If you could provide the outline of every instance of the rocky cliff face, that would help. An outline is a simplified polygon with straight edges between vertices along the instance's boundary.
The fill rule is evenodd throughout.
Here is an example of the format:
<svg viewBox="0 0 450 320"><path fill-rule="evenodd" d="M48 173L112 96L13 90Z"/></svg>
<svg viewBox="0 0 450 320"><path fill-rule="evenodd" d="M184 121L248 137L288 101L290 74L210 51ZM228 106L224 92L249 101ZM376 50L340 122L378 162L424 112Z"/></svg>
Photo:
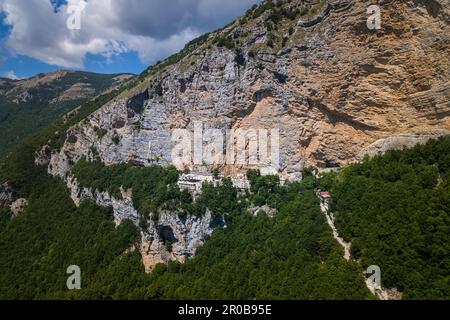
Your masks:
<svg viewBox="0 0 450 320"><path fill-rule="evenodd" d="M16 217L25 209L28 204L27 200L23 198L18 198L12 188L8 183L3 183L5 184L0 185L0 208L9 208L11 213L12 218Z"/></svg>
<svg viewBox="0 0 450 320"><path fill-rule="evenodd" d="M366 27L367 5L362 1L328 1L332 6L328 9L313 2L291 1L284 5L285 12L306 8L318 11L320 19L299 14L293 19L283 18L275 24L270 19L274 10L267 10L254 19L254 11L217 34L212 34L202 45L177 63L152 73L135 88L96 112L85 122L73 128L62 151L52 158L52 173L64 175L68 169L67 160L77 160L81 156L92 156L92 149L96 150L103 161L108 164L127 162L143 165L172 163L171 154L172 149L171 132L178 127L193 130L193 121L203 121L205 128L217 128L224 131L228 128L280 129L281 159L281 173L286 176L300 170L305 163L324 167L344 165L358 157L362 150L378 140L399 134L422 135L450 129L449 80L450 51L448 1L374 1L380 6L382 29L370 30ZM233 174L243 171L242 165L222 166L224 173ZM232 42L235 48L217 45L224 38ZM106 129L108 133L100 138L95 132L96 128ZM121 143L113 143L113 136L119 137Z"/></svg>
<svg viewBox="0 0 450 320"><path fill-rule="evenodd" d="M181 213L164 211L159 213L158 217L152 217L144 224L140 223L141 217L133 205L132 196L132 190L122 190L122 199L116 199L107 193L80 187L75 177L69 175L66 179L72 200L78 207L83 200L88 200L96 202L99 206L110 207L113 209L115 223L118 225L125 219L129 220L141 227L141 243L139 248L146 271L150 272L157 263L166 263L169 261L177 261L184 263L185 259L193 256L197 250L212 233L216 227L224 227L225 225L223 218L214 218L210 212L202 216L181 215Z"/></svg>
<svg viewBox="0 0 450 320"><path fill-rule="evenodd" d="M150 220L148 227L142 232L142 240L140 249L144 265L148 273L156 264L171 261L176 261L184 263L186 259L193 256L198 248L202 246L207 239L211 236L215 228L218 227L224 228L225 224L222 218L214 218L209 211L204 216L194 216L188 215L180 216L176 213L170 212L160 212L157 222Z"/></svg>
<svg viewBox="0 0 450 320"><path fill-rule="evenodd" d="M422 141L437 135L450 134L450 49L449 4L447 0L372 1L381 8L381 30L370 30L367 26L367 4L363 1L341 0L337 1L285 1L276 6L265 3L224 29L205 37L173 64L167 63L149 70L137 85L100 109L82 122L70 129L64 147L50 156L49 172L67 179L71 185L70 168L83 156L89 159L99 158L107 165L126 162L144 166L154 164L167 165L172 163L171 154L174 143L171 139L172 130L185 128L192 131L195 121L203 122L205 128L228 129L280 129L280 174L285 178L293 177L307 164L322 167L341 166L360 158L366 153L372 154L391 148ZM179 260L195 251L205 236L211 233L211 217L182 219L173 214L163 214L160 218L161 225L151 225L145 232L141 250L148 268L160 261ZM114 207L117 221L125 217L136 221L137 214L129 203L118 202L100 194L88 194L98 202ZM225 174L234 175L242 173L250 166L232 164L220 166ZM190 169L211 170L205 165L194 167ZM83 197L76 189L76 199Z"/></svg>

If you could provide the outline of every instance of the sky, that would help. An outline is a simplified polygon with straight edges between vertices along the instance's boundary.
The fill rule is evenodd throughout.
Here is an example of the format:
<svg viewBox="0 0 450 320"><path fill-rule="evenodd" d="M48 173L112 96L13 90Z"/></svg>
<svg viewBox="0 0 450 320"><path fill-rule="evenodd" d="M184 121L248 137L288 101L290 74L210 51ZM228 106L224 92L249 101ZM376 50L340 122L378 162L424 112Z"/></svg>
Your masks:
<svg viewBox="0 0 450 320"><path fill-rule="evenodd" d="M261 0L36 0L0 0L0 77L15 79L27 78L40 73L63 69L88 71L102 73L133 73L138 74L151 65L179 51L189 41L205 33L222 27L237 17L242 15L254 4Z"/></svg>

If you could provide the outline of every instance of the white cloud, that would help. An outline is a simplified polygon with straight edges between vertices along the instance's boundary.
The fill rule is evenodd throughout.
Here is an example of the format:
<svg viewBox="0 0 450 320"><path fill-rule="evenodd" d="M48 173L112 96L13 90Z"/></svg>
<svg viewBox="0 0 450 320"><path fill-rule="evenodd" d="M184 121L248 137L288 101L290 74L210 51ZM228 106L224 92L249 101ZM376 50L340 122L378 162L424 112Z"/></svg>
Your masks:
<svg viewBox="0 0 450 320"><path fill-rule="evenodd" d="M11 26L11 31L6 40L7 47L14 53L29 56L49 64L71 68L82 68L86 54L100 54L110 59L115 55L130 51L136 51L143 63L149 64L181 49L186 42L203 33L220 27L242 13L257 0L171 0L69 0L55 13L54 8L49 0L0 0L0 10L6 14L5 23ZM66 25L68 17L67 10L68 6L82 4L86 5L81 15L81 30L69 30Z"/></svg>
<svg viewBox="0 0 450 320"><path fill-rule="evenodd" d="M9 79L14 80L18 80L22 79L18 77L13 70L12 70L5 72L3 75L3 77Z"/></svg>

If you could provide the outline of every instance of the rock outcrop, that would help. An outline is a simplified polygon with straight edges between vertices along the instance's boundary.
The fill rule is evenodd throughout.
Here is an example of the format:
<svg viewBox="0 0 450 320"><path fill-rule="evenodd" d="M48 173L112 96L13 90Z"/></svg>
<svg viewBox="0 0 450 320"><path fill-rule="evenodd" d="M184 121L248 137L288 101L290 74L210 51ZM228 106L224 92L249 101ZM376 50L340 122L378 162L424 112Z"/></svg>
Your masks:
<svg viewBox="0 0 450 320"><path fill-rule="evenodd" d="M299 19L298 26L305 28L309 28L314 26L320 23L329 17L332 12L338 12L343 11L348 9L355 4L356 0L346 0L348 1L337 0L333 1L331 0L326 2L323 6L322 11L308 19Z"/></svg>
<svg viewBox="0 0 450 320"><path fill-rule="evenodd" d="M16 200L10 205L10 210L12 214L12 218L14 218L18 216L19 214L23 212L28 204L28 201L24 198L20 198Z"/></svg>
<svg viewBox="0 0 450 320"><path fill-rule="evenodd" d="M105 192L94 191L88 188L84 188L80 187L75 177L69 175L66 180L73 201L78 206L85 200L95 201L99 206L110 207L113 209L115 223L119 225L125 220L130 220L136 225L141 227L141 239L140 250L146 271L149 272L159 263L166 263L169 261L177 261L184 263L186 258L192 257L196 251L212 233L215 228L218 227L224 228L225 224L224 219L215 217L208 211L205 215L199 216L184 215L180 213L164 211L159 213L157 219L150 219L146 222L145 227L140 223L141 217L137 210L134 208L132 198L132 190L122 190L122 199L116 199Z"/></svg>
<svg viewBox="0 0 450 320"><path fill-rule="evenodd" d="M265 129L278 128L280 132L280 174L286 178L302 169L305 163L322 167L342 166L358 158L363 150L378 140L400 135L427 135L437 130L450 130L449 79L450 53L448 1L425 1L374 1L382 8L382 30L369 30L366 25L367 7L363 1L326 1L325 15L314 25L303 27L295 21L279 24L278 31L269 31L264 24L270 17L269 12L245 23L237 22L216 34L210 35L207 41L180 61L159 72L152 73L135 88L91 115L88 120L71 129L66 143L60 153L53 155L50 172L63 176L68 172L70 162L76 162L82 155L91 158L96 154L107 164L127 162L142 165L158 164L165 165L172 163L171 154L174 144L171 140L172 129L185 128L193 130L193 121L202 121L205 128L230 129ZM214 45L217 38L226 36L239 42L239 50ZM221 166L221 170L231 175L244 172L250 166L232 165ZM286 36L283 44L267 45L267 38ZM291 35L285 36L283 30L290 24L295 27ZM95 128L106 130L106 135L98 136ZM112 137L120 137L120 143L114 143Z"/></svg>
<svg viewBox="0 0 450 320"><path fill-rule="evenodd" d="M143 262L147 272L151 271L156 264L171 261L177 261L183 264L186 259L194 256L197 249L203 245L206 240L210 237L215 228L219 227L222 228L226 226L223 218L214 218L209 210L205 215L199 216L181 215L171 212L160 212L157 223L150 219L148 228L142 234L143 239L140 250L143 258Z"/></svg>
<svg viewBox="0 0 450 320"><path fill-rule="evenodd" d="M428 134L404 134L392 136L385 139L381 139L372 144L365 148L357 155L356 159L360 161L367 155L371 157L384 154L387 150L400 150L404 148L411 148L418 144L423 144L427 143L430 139L434 139L438 138L442 136L450 135L450 131L446 130L431 132Z"/></svg>
<svg viewBox="0 0 450 320"><path fill-rule="evenodd" d="M263 213L272 218L276 216L278 212L277 209L271 208L271 207L267 205L262 205L264 206L252 206L249 208L249 212L254 216L256 216L260 213Z"/></svg>
<svg viewBox="0 0 450 320"><path fill-rule="evenodd" d="M0 185L0 208L8 208L10 211L13 218L17 217L26 207L28 205L28 201L23 198L19 198L8 183L4 183L3 185Z"/></svg>
<svg viewBox="0 0 450 320"><path fill-rule="evenodd" d="M88 188L83 188L79 186L76 178L72 176L67 176L67 185L69 189L71 197L75 204L75 205L79 206L83 200L88 200L96 202L98 205L112 208L114 212L114 222L118 225L124 220L129 220L138 225L139 223L139 214L133 206L132 198L129 192L122 190L122 199L115 199L114 197L110 196L108 192L101 192L97 190L94 191Z"/></svg>

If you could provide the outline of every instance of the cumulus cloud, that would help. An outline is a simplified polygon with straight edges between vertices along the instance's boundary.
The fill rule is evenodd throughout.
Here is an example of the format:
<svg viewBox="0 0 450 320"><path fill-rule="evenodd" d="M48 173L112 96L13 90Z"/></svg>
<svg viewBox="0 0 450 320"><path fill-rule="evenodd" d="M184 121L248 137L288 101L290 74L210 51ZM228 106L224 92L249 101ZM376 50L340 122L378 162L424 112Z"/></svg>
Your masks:
<svg viewBox="0 0 450 320"><path fill-rule="evenodd" d="M13 70L12 70L5 72L3 75L3 77L9 79L14 80L18 80L22 79L18 77Z"/></svg>
<svg viewBox="0 0 450 320"><path fill-rule="evenodd" d="M5 62L7 58L7 54L5 49L2 46L0 42L0 66L2 66Z"/></svg>
<svg viewBox="0 0 450 320"><path fill-rule="evenodd" d="M32 57L51 65L73 68L82 68L87 54L103 55L108 59L116 55L131 51L137 52L142 62L149 64L181 49L185 43L203 33L220 27L243 13L253 4L260 0L173 0L68 0L55 8L55 0L0 0L0 9L5 15L4 23L12 27L5 44L12 52ZM67 8L74 6L85 6L81 13L81 30L69 30L66 25L68 17Z"/></svg>

